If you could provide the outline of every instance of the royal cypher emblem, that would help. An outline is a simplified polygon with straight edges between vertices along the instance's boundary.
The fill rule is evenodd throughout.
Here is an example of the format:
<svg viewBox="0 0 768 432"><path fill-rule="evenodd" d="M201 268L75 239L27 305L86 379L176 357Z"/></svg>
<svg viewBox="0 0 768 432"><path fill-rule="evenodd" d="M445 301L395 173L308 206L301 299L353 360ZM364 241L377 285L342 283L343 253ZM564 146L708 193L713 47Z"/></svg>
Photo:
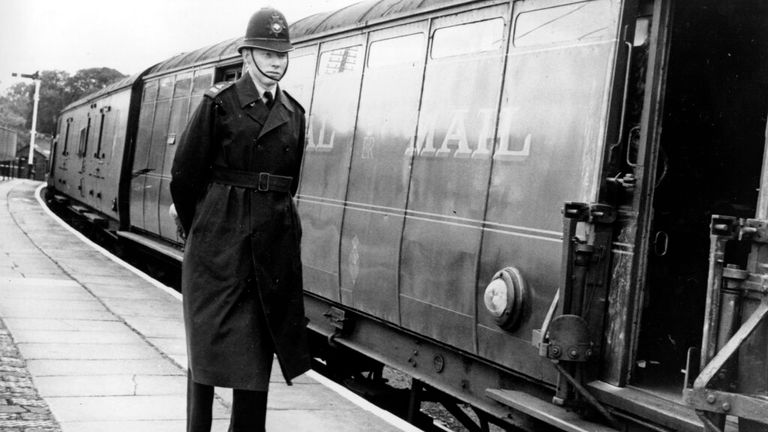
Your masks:
<svg viewBox="0 0 768 432"><path fill-rule="evenodd" d="M274 36L278 36L285 28L285 24L282 19L280 15L276 14L272 14L268 28L269 27L270 32L274 34Z"/></svg>

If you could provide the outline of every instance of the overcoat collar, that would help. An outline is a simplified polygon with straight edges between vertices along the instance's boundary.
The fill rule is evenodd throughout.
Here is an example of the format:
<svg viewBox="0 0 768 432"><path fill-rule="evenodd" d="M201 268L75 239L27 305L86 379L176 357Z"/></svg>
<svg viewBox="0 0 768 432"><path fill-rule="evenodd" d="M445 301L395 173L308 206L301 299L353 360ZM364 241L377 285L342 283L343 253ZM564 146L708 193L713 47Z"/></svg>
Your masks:
<svg viewBox="0 0 768 432"><path fill-rule="evenodd" d="M259 109L265 109L257 89L249 75L245 74L235 83L239 102L241 106L251 118L261 124L260 117L255 111L258 106ZM282 93L279 84L276 88L275 101L273 107L268 114L258 137L259 138L268 132L287 122L290 118L289 113L295 111L291 103Z"/></svg>

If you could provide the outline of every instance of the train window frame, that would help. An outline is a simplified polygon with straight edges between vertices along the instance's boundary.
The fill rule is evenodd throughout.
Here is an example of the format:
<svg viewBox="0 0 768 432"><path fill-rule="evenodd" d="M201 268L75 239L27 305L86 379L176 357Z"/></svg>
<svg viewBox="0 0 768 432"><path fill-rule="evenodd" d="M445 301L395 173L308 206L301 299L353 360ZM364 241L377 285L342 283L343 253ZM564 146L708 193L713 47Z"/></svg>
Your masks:
<svg viewBox="0 0 768 432"><path fill-rule="evenodd" d="M66 126L64 143L62 151L62 155L65 156L69 155L68 148L69 137L71 132L71 126L73 122L73 118L71 117L66 119Z"/></svg>
<svg viewBox="0 0 768 432"><path fill-rule="evenodd" d="M161 77L157 80L158 86L158 93L156 99L157 101L164 100L162 101L174 99L173 98L175 87L175 75L169 75Z"/></svg>
<svg viewBox="0 0 768 432"><path fill-rule="evenodd" d="M300 47L291 53L290 62L290 66L287 71L281 82L281 88L288 91L302 106L306 107L308 111L311 107L315 81L317 74L319 48L320 44L313 44Z"/></svg>
<svg viewBox="0 0 768 432"><path fill-rule="evenodd" d="M375 69L406 65L418 65L424 61L424 50L427 40L425 32L415 32L404 35L400 35L374 40L369 42L367 52L366 68L371 69ZM398 56L394 57L396 61L374 61L376 58L376 52L381 50L387 44L395 41L404 43L407 38L412 38L418 35L419 43L409 44L407 43L403 45L408 48L412 56L403 60ZM394 51L401 46L394 46Z"/></svg>
<svg viewBox="0 0 768 432"><path fill-rule="evenodd" d="M105 108L100 109L100 120L99 131L96 150L92 156L97 159L102 159L101 154L102 142L104 125L106 116Z"/></svg>
<svg viewBox="0 0 768 432"><path fill-rule="evenodd" d="M107 114L111 111L111 106L108 105L101 108L100 111L101 116L100 121L99 131L96 151L95 151L93 156L97 159L102 160L104 159L105 155L102 151L102 141L105 122Z"/></svg>
<svg viewBox="0 0 768 432"><path fill-rule="evenodd" d="M588 32L577 38L572 37L574 33L562 32L558 33L550 26L547 32L541 34L549 37L545 38L533 39L520 44L520 39L526 37L535 31L568 16L572 17L583 8L594 6L603 8L596 10L610 17L610 2L605 0L588 0L523 11L515 16L511 40L511 45L516 48L527 48L578 43L604 40L607 39L599 34L610 28L605 27ZM528 29L523 24L529 18L537 18L541 23L528 31L521 36L518 32ZM576 8L548 21L539 18L546 18L546 14L551 14L556 11ZM595 20L595 14L586 16L586 20L582 19L579 23L592 22L601 20ZM570 26L574 28L581 28L581 26ZM566 35L557 37L562 33Z"/></svg>
<svg viewBox="0 0 768 432"><path fill-rule="evenodd" d="M173 99L176 99L184 97L190 97L192 91L193 83L193 74L190 72L183 73L178 73L175 77L173 88ZM186 82L188 84L182 84Z"/></svg>
<svg viewBox="0 0 768 432"><path fill-rule="evenodd" d="M88 115L87 120L87 125L80 129L79 144L77 155L84 158L87 156L88 138L90 133L91 123L91 117L92 116Z"/></svg>
<svg viewBox="0 0 768 432"><path fill-rule="evenodd" d="M142 104L147 104L156 102L158 91L159 86L157 80L152 80L150 81L146 81L143 90L142 100Z"/></svg>
<svg viewBox="0 0 768 432"><path fill-rule="evenodd" d="M187 120L188 120L194 83L194 71L189 71L180 73L175 76L174 93L169 107L170 113L168 129L166 136L166 145L171 146L175 145L177 140L177 135L181 133ZM183 111L183 120L179 130L175 132L171 132L174 108L180 99L189 99L186 107ZM189 83L180 89L184 91L178 91L179 89L178 83L186 82Z"/></svg>
<svg viewBox="0 0 768 432"><path fill-rule="evenodd" d="M318 60L317 76L335 75L339 75L356 72L358 67L364 62L365 52L365 46L359 43L346 46L339 47L320 52ZM342 51L346 53L341 55L343 56L351 49L359 50L362 52L356 54L355 59L363 58L363 62L356 61L351 63L343 60L338 62L340 67L338 68L329 69L330 60L326 64L326 58ZM352 64L350 68L344 67L348 64Z"/></svg>
<svg viewBox="0 0 768 432"><path fill-rule="evenodd" d="M199 69L195 70L192 80L192 85L191 96L202 95L206 91L213 85L213 81L215 76L215 71L209 67L204 69ZM203 78L207 77L207 80L203 81L203 80ZM197 86L200 84L205 84L203 85Z"/></svg>
<svg viewBox="0 0 768 432"><path fill-rule="evenodd" d="M215 75L216 77L215 82L234 82L240 79L244 72L244 64L241 62L228 65L219 67L215 71Z"/></svg>
<svg viewBox="0 0 768 432"><path fill-rule="evenodd" d="M431 60L439 60L463 56L482 54L501 51L505 47L506 27L506 21L502 16L488 18L442 26L432 30L430 39L429 56ZM500 25L496 31L499 37L497 40L493 40L490 45L477 48L471 47L468 49L456 49L458 44L454 43L458 39L454 38L444 42L439 40L438 37L451 36L450 32L460 32L463 37L469 26L476 26L482 24L491 24L496 25ZM439 50L447 48L444 53ZM436 47L439 48L436 54Z"/></svg>

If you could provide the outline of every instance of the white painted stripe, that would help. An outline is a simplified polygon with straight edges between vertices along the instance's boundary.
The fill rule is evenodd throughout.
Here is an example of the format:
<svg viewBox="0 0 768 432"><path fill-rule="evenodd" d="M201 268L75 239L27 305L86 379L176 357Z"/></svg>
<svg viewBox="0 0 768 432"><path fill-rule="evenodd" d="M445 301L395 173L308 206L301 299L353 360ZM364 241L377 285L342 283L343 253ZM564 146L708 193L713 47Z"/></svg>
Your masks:
<svg viewBox="0 0 768 432"><path fill-rule="evenodd" d="M365 410L380 418L391 425L405 432L423 432L423 431L391 413L376 406L342 386L326 378L314 371L309 370L306 375L335 392L346 399ZM154 286L170 294L179 300L183 299L181 294L159 282L122 260L113 255L108 251L95 243L71 227L51 211L44 202L41 196L41 191L47 185L43 184L36 191L36 197L38 202L46 213L66 229L74 234L81 240L101 253L113 261L123 266L143 279L149 282Z"/></svg>
<svg viewBox="0 0 768 432"><path fill-rule="evenodd" d="M361 408L373 414L382 419L391 425L398 428L403 431L410 432L423 432L422 430L409 423L393 414L378 407L337 383L336 383L314 371L309 370L306 375L332 390Z"/></svg>
<svg viewBox="0 0 768 432"><path fill-rule="evenodd" d="M558 238L555 238L504 230L494 229L488 227L452 222L445 220L414 216L409 214L404 217L413 220L417 220L459 227L483 230L503 234L521 237L537 239L559 243L561 242L562 233L554 232L550 232L559 236ZM314 201L305 199L304 201L316 204L365 212L392 216L403 217L403 213L391 213L366 209L327 202ZM482 221L472 221L482 224Z"/></svg>
<svg viewBox="0 0 768 432"><path fill-rule="evenodd" d="M485 221L478 219L474 219L448 215L430 212L426 212L409 209L382 206L370 204L336 199L300 194L296 196L299 200L316 204L334 203L342 205L336 207L347 207L351 209L361 210L365 210L369 208L385 210L386 212L370 212L398 216L402 216L406 212L410 218L413 215L420 215L435 218L463 221L478 224L494 225L495 226L538 233L554 235L558 236L563 234L559 231L546 230L522 226L513 225L490 221Z"/></svg>
<svg viewBox="0 0 768 432"><path fill-rule="evenodd" d="M82 241L116 263L124 267L146 281L177 299L182 300L181 294L169 287L159 282L140 270L136 268L119 258L115 256L105 249L92 241L67 224L49 209L42 198L41 194L42 190L47 185L41 184L37 189L35 193L36 198L41 207L46 213L63 227L76 236Z"/></svg>

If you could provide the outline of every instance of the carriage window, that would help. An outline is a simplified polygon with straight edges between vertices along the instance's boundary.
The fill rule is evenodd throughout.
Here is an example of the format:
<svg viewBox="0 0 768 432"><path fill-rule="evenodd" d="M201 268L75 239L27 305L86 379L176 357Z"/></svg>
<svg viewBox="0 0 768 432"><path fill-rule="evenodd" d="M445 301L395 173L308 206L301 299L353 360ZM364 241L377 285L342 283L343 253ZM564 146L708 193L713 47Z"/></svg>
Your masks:
<svg viewBox="0 0 768 432"><path fill-rule="evenodd" d="M319 72L326 74L338 74L357 70L360 60L361 52L361 48L360 44L355 46L341 48L321 53L320 66Z"/></svg>
<svg viewBox="0 0 768 432"><path fill-rule="evenodd" d="M145 84L143 95L143 103L147 103L152 102L157 99L157 81L152 81Z"/></svg>
<svg viewBox="0 0 768 432"><path fill-rule="evenodd" d="M517 18L514 36L514 47L521 47L568 42L575 42L599 39L609 37L612 33L609 23L611 23L611 2L604 0L577 3L521 13Z"/></svg>
<svg viewBox="0 0 768 432"><path fill-rule="evenodd" d="M168 99L172 96L173 88L173 77L165 77L160 80L159 85L159 92L158 99Z"/></svg>
<svg viewBox="0 0 768 432"><path fill-rule="evenodd" d="M204 92L212 86L212 74L210 70L203 71L198 71L195 75L193 85L193 94L199 94Z"/></svg>
<svg viewBox="0 0 768 432"><path fill-rule="evenodd" d="M191 85L191 74L187 74L183 75L178 75L174 87L174 98L184 97L188 97L190 93Z"/></svg>
<svg viewBox="0 0 768 432"><path fill-rule="evenodd" d="M88 140L88 136L90 132L91 124L91 119L92 118L88 117L87 122L87 127L81 128L79 137L79 141L78 156L86 157L85 156L87 152Z"/></svg>
<svg viewBox="0 0 768 432"><path fill-rule="evenodd" d="M433 43L431 53L433 59L497 50L502 46L504 26L504 21L501 17L493 19L437 29L433 35Z"/></svg>
<svg viewBox="0 0 768 432"><path fill-rule="evenodd" d="M281 82L281 86L285 89L300 102L303 106L308 107L311 101L311 96L316 69L317 57L314 52L308 55L301 55L290 58L290 66L285 77Z"/></svg>
<svg viewBox="0 0 768 432"><path fill-rule="evenodd" d="M223 82L221 81L232 82L237 81L242 75L244 66L240 64L221 69L218 71L219 77L217 78L217 82Z"/></svg>
<svg viewBox="0 0 768 432"><path fill-rule="evenodd" d="M403 65L420 63L423 57L424 34L418 33L410 35L388 39L381 40L371 43L369 49L368 68L384 67L394 65Z"/></svg>

